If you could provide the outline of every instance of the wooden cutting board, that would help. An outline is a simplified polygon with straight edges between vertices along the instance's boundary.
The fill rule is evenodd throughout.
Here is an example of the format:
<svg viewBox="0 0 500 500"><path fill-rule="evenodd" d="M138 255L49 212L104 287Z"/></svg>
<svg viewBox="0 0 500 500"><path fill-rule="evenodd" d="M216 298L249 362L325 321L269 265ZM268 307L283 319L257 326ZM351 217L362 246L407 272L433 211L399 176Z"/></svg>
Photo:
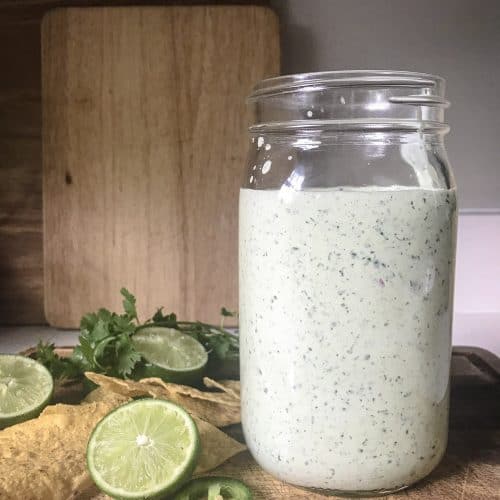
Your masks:
<svg viewBox="0 0 500 500"><path fill-rule="evenodd" d="M120 287L125 286L137 296L141 319L145 319L161 304L186 319L218 321L220 307L237 308L237 198L246 158L248 114L244 100L257 80L279 73L279 27L275 13L265 6L229 6L70 8L51 11L42 23L42 61L45 314L51 326L76 327L82 314L103 306L114 309L121 308Z"/></svg>

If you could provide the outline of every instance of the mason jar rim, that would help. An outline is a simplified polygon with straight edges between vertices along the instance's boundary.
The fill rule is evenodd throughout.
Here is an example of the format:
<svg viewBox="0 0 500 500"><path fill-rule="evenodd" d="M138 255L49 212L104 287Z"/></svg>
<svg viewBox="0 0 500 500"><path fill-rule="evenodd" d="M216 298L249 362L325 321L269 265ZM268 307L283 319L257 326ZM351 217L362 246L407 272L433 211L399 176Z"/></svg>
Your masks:
<svg viewBox="0 0 500 500"><path fill-rule="evenodd" d="M318 91L332 87L385 86L433 87L433 94L429 94L427 102L433 105L446 107L450 104L444 98L445 79L439 76L427 73L393 70L338 70L330 71L299 73L279 76L265 79L256 84L248 99L252 100L281 93L301 91ZM421 98L420 104L424 104Z"/></svg>
<svg viewBox="0 0 500 500"><path fill-rule="evenodd" d="M445 80L441 77L429 74L406 71L378 70L348 70L293 74L266 79L256 85L248 100L254 111L255 121L250 128L250 132L261 131L288 131L304 129L341 130L385 129L416 130L439 134L448 133L448 127L444 122L444 111L450 104L445 98Z"/></svg>

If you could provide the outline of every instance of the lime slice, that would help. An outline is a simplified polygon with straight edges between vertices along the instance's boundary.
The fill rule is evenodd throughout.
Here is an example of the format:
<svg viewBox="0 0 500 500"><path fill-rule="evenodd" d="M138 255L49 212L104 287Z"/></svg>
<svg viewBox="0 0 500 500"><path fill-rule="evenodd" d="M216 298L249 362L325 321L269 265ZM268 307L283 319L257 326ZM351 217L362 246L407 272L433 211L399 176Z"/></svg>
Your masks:
<svg viewBox="0 0 500 500"><path fill-rule="evenodd" d="M195 468L200 448L199 434L196 425L187 412L180 407L168 401L148 398L134 401L118 408L107 415L98 423L90 437L87 448L87 463L90 474L97 486L105 493L115 498L130 499L155 498L172 494L189 479Z"/></svg>
<svg viewBox="0 0 500 500"><path fill-rule="evenodd" d="M242 482L236 479L221 477L205 477L192 480L177 493L172 500L224 500L228 499L239 500L253 500L252 494L248 487Z"/></svg>
<svg viewBox="0 0 500 500"><path fill-rule="evenodd" d="M208 360L208 355L202 344L188 335L172 328L150 326L140 329L132 338L134 346L147 362L134 371L134 378L159 377L170 382L185 384L192 384L198 382L203 376Z"/></svg>
<svg viewBox="0 0 500 500"><path fill-rule="evenodd" d="M0 429L29 419L38 416L51 399L53 391L53 379L48 370L41 364L32 359L20 355L0 354Z"/></svg>

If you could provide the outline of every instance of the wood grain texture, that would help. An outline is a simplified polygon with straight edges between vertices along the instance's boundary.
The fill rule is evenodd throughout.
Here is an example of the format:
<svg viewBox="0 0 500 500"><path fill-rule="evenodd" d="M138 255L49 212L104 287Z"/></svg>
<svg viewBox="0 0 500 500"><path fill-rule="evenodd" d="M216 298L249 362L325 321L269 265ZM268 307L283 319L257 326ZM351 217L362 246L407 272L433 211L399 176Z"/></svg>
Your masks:
<svg viewBox="0 0 500 500"><path fill-rule="evenodd" d="M2 0L0 4L0 67L2 71L0 82L0 324L45 324L43 306L42 200L41 108L40 22L45 12L56 7L102 5L173 4L175 0ZM182 5L197 4L235 4L250 3L243 0L185 0ZM252 4L266 5L270 2L253 0Z"/></svg>
<svg viewBox="0 0 500 500"><path fill-rule="evenodd" d="M120 308L119 288L126 285L140 300L139 309L143 318L161 304L185 318L216 322L221 305L237 307L237 197L246 154L246 128L250 119L244 101L255 81L279 72L278 22L269 8L253 6L200 6L196 7L152 7L65 9L53 11L43 20L42 37L44 129L44 189L45 313L50 324L61 327L77 326L82 313L102 306Z"/></svg>
<svg viewBox="0 0 500 500"><path fill-rule="evenodd" d="M40 28L36 18L19 11L13 11L0 5L0 66L2 73L0 80L0 324L43 323L44 319L43 311L42 226L40 80Z"/></svg>

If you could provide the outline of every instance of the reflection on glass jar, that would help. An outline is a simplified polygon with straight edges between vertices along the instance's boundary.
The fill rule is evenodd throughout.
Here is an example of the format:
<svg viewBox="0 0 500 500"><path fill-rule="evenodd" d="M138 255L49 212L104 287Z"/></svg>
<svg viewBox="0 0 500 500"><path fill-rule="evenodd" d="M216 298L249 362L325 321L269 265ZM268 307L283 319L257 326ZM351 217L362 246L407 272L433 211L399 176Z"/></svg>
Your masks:
<svg viewBox="0 0 500 500"><path fill-rule="evenodd" d="M404 488L428 474L441 460L447 441L452 302L456 223L455 183L444 150L444 80L417 72L370 72L333 72L280 77L259 83L250 99L257 120L252 127L248 169L240 195L240 311L242 410L244 433L251 452L265 470L293 484L351 494L388 492Z"/></svg>

